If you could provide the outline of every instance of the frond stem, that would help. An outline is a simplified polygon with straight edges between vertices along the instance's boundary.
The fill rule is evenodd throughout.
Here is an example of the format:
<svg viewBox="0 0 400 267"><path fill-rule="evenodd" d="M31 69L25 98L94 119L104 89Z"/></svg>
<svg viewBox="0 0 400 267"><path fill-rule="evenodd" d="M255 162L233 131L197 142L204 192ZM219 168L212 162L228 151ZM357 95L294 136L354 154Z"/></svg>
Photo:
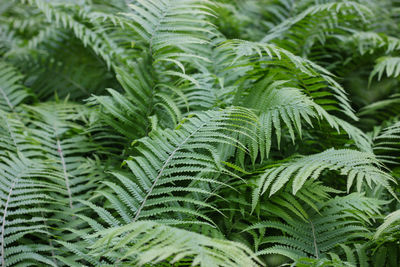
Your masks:
<svg viewBox="0 0 400 267"><path fill-rule="evenodd" d="M14 107L7 96L2 88L0 86L0 91L3 97L6 101L11 110L14 111Z"/></svg>
<svg viewBox="0 0 400 267"><path fill-rule="evenodd" d="M5 244L4 245L5 240L4 238L6 218L7 214L8 206L11 199L11 196L13 192L13 190L15 186L18 182L19 180L19 176L18 176L11 186L5 205L3 213L2 223L1 230L1 234L0 238L1 244L1 257L2 267L5 267Z"/></svg>
<svg viewBox="0 0 400 267"><path fill-rule="evenodd" d="M315 230L314 226L311 220L309 220L309 222L311 226L313 238L313 242L315 250L315 255L318 260L319 258L319 251L318 249L316 237Z"/></svg>
<svg viewBox="0 0 400 267"><path fill-rule="evenodd" d="M67 190L68 195L69 199L69 205L72 210L73 208L72 199L72 195L70 187L66 164L62 149L60 140L57 134L57 129L55 125L54 124L53 128L56 139L57 145L57 151L60 157L61 163L63 169L63 173Z"/></svg>

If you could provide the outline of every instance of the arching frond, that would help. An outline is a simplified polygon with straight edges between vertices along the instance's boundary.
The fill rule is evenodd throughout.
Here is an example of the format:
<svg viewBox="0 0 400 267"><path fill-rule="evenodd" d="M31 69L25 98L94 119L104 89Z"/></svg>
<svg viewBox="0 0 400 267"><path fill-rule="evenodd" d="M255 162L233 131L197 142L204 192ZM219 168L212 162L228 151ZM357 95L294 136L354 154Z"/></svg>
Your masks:
<svg viewBox="0 0 400 267"><path fill-rule="evenodd" d="M367 236L369 232L365 224L363 217L357 217L357 214L370 213L375 214L379 214L379 208L380 202L356 193L343 197L337 197L323 204L319 204L319 211L308 210L308 221L298 220L291 220L283 222L279 221L272 221L260 222L253 225L246 229L247 231L257 229L275 229L282 233L282 235L267 234L263 239L262 244L271 245L267 248L261 250L256 253L257 255L274 254L280 254L292 259L297 260L303 257L310 256L317 258L324 258L327 252L339 244L348 242L354 239Z"/></svg>
<svg viewBox="0 0 400 267"><path fill-rule="evenodd" d="M50 3L46 1L40 0L23 0L31 5L35 6L45 15L47 20L53 22L58 26L72 31L77 38L80 39L85 46L88 46L106 62L109 67L114 64L113 57L115 57L115 52L118 51L117 46L112 40L108 38L88 27L83 23L75 19L74 16L69 13L64 11L57 3Z"/></svg>
<svg viewBox="0 0 400 267"><path fill-rule="evenodd" d="M370 80L377 75L378 75L378 79L379 81L382 77L384 73L388 77L392 77L397 78L400 74L400 57L391 57L387 56L389 57L382 57L378 59L373 71L372 71L370 76Z"/></svg>
<svg viewBox="0 0 400 267"><path fill-rule="evenodd" d="M345 90L333 79L333 75L327 70L309 60L299 57L288 51L273 44L259 43L251 42L240 40L231 40L222 45L222 49L230 49L231 63L234 67L247 68L250 73L258 78L263 76L269 72L276 76L275 79L287 80L290 76L290 83L296 87L301 88L312 98L323 107L327 110L334 110L339 109L348 116L353 119L357 120L347 98ZM267 66L276 67L276 71L272 71ZM241 97L240 93L236 98ZM246 59L239 61L245 57Z"/></svg>
<svg viewBox="0 0 400 267"><path fill-rule="evenodd" d="M382 33L370 32L355 32L349 39L349 41L355 44L358 48L359 54L363 55L367 53L372 53L378 49L384 49L387 54L400 50L400 39L396 38L397 37L388 36Z"/></svg>
<svg viewBox="0 0 400 267"><path fill-rule="evenodd" d="M313 119L321 119L327 121L330 126L339 131L339 127L346 131L349 135L355 139L357 144L367 150L369 146L368 142L364 136L346 122L330 114L310 97L304 94L301 89L288 86L289 81L285 81L275 80L272 76L264 79L259 82L252 87L243 101L245 106L252 107L260 112L260 130L262 139L259 143L263 146L260 149L261 157L268 156L271 146L272 134L274 131L277 137L278 149L280 146L280 142L282 134L282 128L286 126L293 142L295 141L295 132L302 136L302 128L304 123L313 128Z"/></svg>
<svg viewBox="0 0 400 267"><path fill-rule="evenodd" d="M385 217L384 223L379 226L374 236L375 239L378 238L384 234L386 234L390 232L395 233L397 232L398 234L398 230L400 226L400 210L398 210L391 213Z"/></svg>
<svg viewBox="0 0 400 267"><path fill-rule="evenodd" d="M221 162L232 155L230 151L225 152L217 150L218 145L229 145L241 150L248 150L235 137L239 134L254 138L256 134L252 125L257 123L257 119L251 111L241 108L232 108L221 111L199 113L179 125L176 130L160 130L152 132L150 136L139 140L140 145L137 147L138 155L125 160L130 172L115 172L111 173L117 178L118 183L104 182L116 196L111 195L106 192L101 193L111 202L119 216L125 223L142 219L148 219L156 216L160 219L178 219L182 220L186 217L197 216L210 224L212 221L200 212L201 207L215 209L206 203L206 199L217 196L216 189L226 185L227 177L237 177L222 166Z"/></svg>
<svg viewBox="0 0 400 267"><path fill-rule="evenodd" d="M349 191L356 181L357 190L361 191L363 185L367 184L368 186L381 185L391 191L390 181L395 182L394 178L385 172L381 170L381 163L376 159L374 155L366 152L361 152L353 150L343 149L340 150L330 149L320 153L298 158L279 166L268 169L259 177L258 186L255 192L256 200L258 195L263 194L269 189L269 195L273 195L287 183L292 183L292 191L294 195L302 186L307 179L317 179L326 169L334 171L339 171L341 175L347 176L347 190Z"/></svg>
<svg viewBox="0 0 400 267"><path fill-rule="evenodd" d="M211 25L205 18L213 15L213 11L210 7L212 2L201 0L170 0L166 1L160 0L154 0L150 1L137 1L137 3L128 5L133 12L122 13L132 21L131 27L148 43L155 61L169 61L177 63L177 65L183 67L174 58L181 58L196 57L195 50L191 47L194 45L203 45L208 43L208 35L212 34L207 27ZM172 71L166 71L172 74Z"/></svg>
<svg viewBox="0 0 400 267"><path fill-rule="evenodd" d="M345 32L345 28L340 25L345 25L352 21L357 21L366 22L367 18L372 15L372 11L366 6L354 1L337 2L335 1L330 3L318 4L311 6L302 12L291 18L286 19L281 23L274 27L269 32L261 41L265 43L270 42L276 42L280 45L294 52L298 52L303 55L307 55L309 51L316 41L324 44L327 36L337 34L341 32Z"/></svg>
<svg viewBox="0 0 400 267"><path fill-rule="evenodd" d="M88 238L99 239L92 246L91 255L101 255L110 258L112 262L130 264L141 266L148 264L161 264L162 262L174 264L185 263L195 266L214 266L218 267L229 266L260 266L261 262L257 258L254 253L242 244L230 241L214 239L195 233L148 221L142 221L133 223L120 227L108 229L92 236Z"/></svg>
<svg viewBox="0 0 400 267"><path fill-rule="evenodd" d="M394 94L381 101L377 101L369 105L365 106L360 110L358 114L360 117L364 117L368 118L373 116L381 122L391 118L398 115L400 110L400 94Z"/></svg>

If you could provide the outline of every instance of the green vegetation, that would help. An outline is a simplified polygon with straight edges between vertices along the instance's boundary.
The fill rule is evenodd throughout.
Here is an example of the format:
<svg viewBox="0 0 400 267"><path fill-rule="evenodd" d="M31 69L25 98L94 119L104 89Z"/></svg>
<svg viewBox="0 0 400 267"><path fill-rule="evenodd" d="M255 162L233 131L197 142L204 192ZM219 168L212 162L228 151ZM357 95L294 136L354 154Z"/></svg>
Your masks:
<svg viewBox="0 0 400 267"><path fill-rule="evenodd" d="M114 0L7 0L0 3L0 266L242 266L400 266L400 1L393 0Z"/></svg>

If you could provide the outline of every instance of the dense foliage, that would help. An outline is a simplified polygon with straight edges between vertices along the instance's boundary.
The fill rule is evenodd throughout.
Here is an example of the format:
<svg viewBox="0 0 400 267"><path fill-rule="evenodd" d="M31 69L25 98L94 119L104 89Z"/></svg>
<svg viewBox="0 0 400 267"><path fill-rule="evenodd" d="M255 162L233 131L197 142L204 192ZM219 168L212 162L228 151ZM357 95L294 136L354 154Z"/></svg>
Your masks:
<svg viewBox="0 0 400 267"><path fill-rule="evenodd" d="M300 266L400 266L400 37L400 1L394 0L125 0L3 0L0 6L0 266L277 266L282 264Z"/></svg>

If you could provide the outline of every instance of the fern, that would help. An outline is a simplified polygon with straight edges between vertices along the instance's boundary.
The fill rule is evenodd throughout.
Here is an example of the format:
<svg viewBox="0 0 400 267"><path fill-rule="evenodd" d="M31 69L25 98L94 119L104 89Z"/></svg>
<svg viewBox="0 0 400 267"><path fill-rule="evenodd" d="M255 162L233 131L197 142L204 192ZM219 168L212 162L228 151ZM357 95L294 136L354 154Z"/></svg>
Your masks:
<svg viewBox="0 0 400 267"><path fill-rule="evenodd" d="M290 76L296 86L303 88L306 92L326 109L331 110L335 109L334 104L340 106L341 111L353 119L357 119L352 109L349 105L344 89L336 82L332 78L332 74L328 71L320 66L308 60L295 55L292 53L273 44L255 43L244 41L236 40L225 43L223 47L228 47L235 51L231 60L231 65L245 56L259 57L260 62L267 65L278 66L276 73L287 73L286 77ZM260 66L249 62L239 62L236 66L248 65L253 66L254 69L261 73L266 71L265 67ZM326 88L330 90L327 93L324 89ZM334 100L329 97L333 96ZM301 74L298 73L299 69Z"/></svg>
<svg viewBox="0 0 400 267"><path fill-rule="evenodd" d="M259 266L260 262L253 253L246 247L238 243L222 240L208 238L202 235L183 230L178 229L149 221L134 222L118 228L112 228L89 237L99 239L91 246L92 250L91 254L108 256L116 263L122 262L141 266L148 263L155 264L162 262L169 262L173 264L189 258L193 265L206 266Z"/></svg>
<svg viewBox="0 0 400 267"><path fill-rule="evenodd" d="M385 220L383 224L379 226L374 236L374 238L378 238L380 236L384 233L391 231L395 232L396 230L399 226L398 226L400 219L400 211L398 210L394 212L389 214L385 219Z"/></svg>
<svg viewBox="0 0 400 267"><path fill-rule="evenodd" d="M400 40L394 37L385 35L381 33L379 34L375 32L355 32L348 40L358 46L358 50L361 55L363 55L369 52L371 54L376 50L381 48L385 49L385 53L391 53L400 49Z"/></svg>
<svg viewBox="0 0 400 267"><path fill-rule="evenodd" d="M302 186L307 179L317 179L322 173L326 169L337 171L342 175L347 175L347 191L349 191L356 180L357 191L361 191L365 182L370 188L373 184L377 185L381 185L391 191L390 182L396 180L388 174L380 169L381 163L377 160L373 154L351 150L340 150L330 149L321 153L292 160L290 163L285 163L280 166L272 168L266 170L264 174L260 176L257 189L254 193L254 202L257 202L258 196L265 193L268 189L270 197L290 181L292 184L292 191L294 195Z"/></svg>
<svg viewBox="0 0 400 267"><path fill-rule="evenodd" d="M34 162L22 156L14 154L10 154L6 157L2 155L0 167L1 182L1 227L0 240L1 260L2 266L10 266L21 261L32 262L39 262L53 266L57 266L47 257L42 255L54 249L47 242L46 238L49 234L45 214L51 212L51 210L42 206L54 201L46 192L51 188L46 180L58 179L59 175L54 169L38 162ZM23 244L17 242L27 237L31 236L30 241L36 241Z"/></svg>
<svg viewBox="0 0 400 267"><path fill-rule="evenodd" d="M4 111L14 111L15 107L29 97L29 93L21 84L23 76L16 71L13 67L3 62L0 62L0 85L1 83L0 91L1 95L0 102L0 108Z"/></svg>
<svg viewBox="0 0 400 267"><path fill-rule="evenodd" d="M374 138L374 150L377 157L381 159L382 162L396 164L398 163L398 159L395 155L391 155L391 153L395 153L399 150L400 138L400 122L396 122L384 129Z"/></svg>
<svg viewBox="0 0 400 267"><path fill-rule="evenodd" d="M358 218L356 214L365 212L373 214L377 213L379 209L379 203L373 199L369 199L359 194L355 193L344 197L339 197L331 200L323 204L318 208L318 212L312 211L308 211L308 218L306 221L298 220L291 220L284 223L277 221L260 222L246 229L247 230L266 228L281 230L286 236L268 236L264 238L262 244L275 244L268 248L258 251L257 255L276 253L284 255L294 260L310 255L315 258L323 258L325 252L330 250L338 244L348 242L349 240L367 235L368 230L363 223L363 219Z"/></svg>
<svg viewBox="0 0 400 267"><path fill-rule="evenodd" d="M295 0L158 0L72 1L23 0L0 2L0 261L2 266L224 266L400 266L399 243L399 104L399 5L398 1Z"/></svg>
<svg viewBox="0 0 400 267"><path fill-rule="evenodd" d="M267 42L274 41L286 48L292 51L298 51L302 55L307 55L309 50L314 44L317 41L324 43L329 35L339 34L337 32L346 31L345 28L340 26L348 22L360 20L364 22L372 15L372 11L367 6L351 1L337 2L333 1L332 3L319 4L311 6L302 12L291 18L286 19L281 23L274 27L269 32L260 42ZM283 39L288 38L288 40Z"/></svg>
<svg viewBox="0 0 400 267"><path fill-rule="evenodd" d="M382 57L377 60L377 63L374 69L371 73L370 79L371 79L376 75L378 75L378 80L380 80L381 79L383 74L386 74L387 77L398 77L400 73L400 58L398 57Z"/></svg>
<svg viewBox="0 0 400 267"><path fill-rule="evenodd" d="M119 216L126 222L157 216L162 219L166 215L165 220L172 219L171 214L177 213L182 220L184 215L190 216L198 216L208 223L213 223L207 216L201 214L198 210L203 207L211 208L205 201L208 197L217 196L214 191L221 186L226 186L226 176L238 177L222 166L223 155L217 152L216 145L221 144L226 144L234 146L238 149L247 150L244 146L232 137L238 134L252 136L252 124L257 123L256 117L246 109L229 109L225 111L201 113L197 114L188 121L179 125L177 130L155 131L150 137L141 139L138 148L139 155L128 159L124 162L129 168L129 172L115 172L111 173L117 178L118 183L105 182L107 186L119 196L116 198L106 192L101 193L115 206ZM151 164L155 169L148 168Z"/></svg>

